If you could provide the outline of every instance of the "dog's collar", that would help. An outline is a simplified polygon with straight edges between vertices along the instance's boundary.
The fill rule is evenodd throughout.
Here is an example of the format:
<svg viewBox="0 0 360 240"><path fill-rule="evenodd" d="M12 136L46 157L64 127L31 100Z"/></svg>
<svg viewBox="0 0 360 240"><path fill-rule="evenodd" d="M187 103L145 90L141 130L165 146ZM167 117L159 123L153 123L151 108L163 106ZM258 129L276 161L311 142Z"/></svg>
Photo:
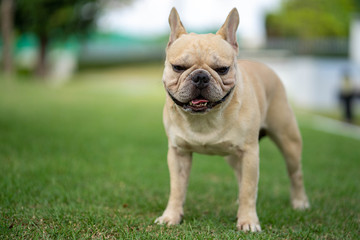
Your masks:
<svg viewBox="0 0 360 240"><path fill-rule="evenodd" d="M212 108L219 104L223 103L229 96L235 87L236 86L232 87L224 97L218 101L211 103L209 103L211 104L207 106L210 108ZM178 100L171 94L169 90L166 89L168 94L175 104L181 107L185 107L188 103L183 103Z"/></svg>

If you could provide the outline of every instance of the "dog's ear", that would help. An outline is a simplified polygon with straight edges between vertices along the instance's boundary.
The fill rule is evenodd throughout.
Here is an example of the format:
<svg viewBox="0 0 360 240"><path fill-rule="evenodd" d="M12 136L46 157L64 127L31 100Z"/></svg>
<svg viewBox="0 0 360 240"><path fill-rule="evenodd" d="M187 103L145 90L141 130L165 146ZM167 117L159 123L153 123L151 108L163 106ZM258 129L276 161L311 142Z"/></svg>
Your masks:
<svg viewBox="0 0 360 240"><path fill-rule="evenodd" d="M170 13L169 18L169 23L171 30L168 45L169 46L178 38L183 34L186 34L186 31L182 23L178 14L177 10L173 7Z"/></svg>
<svg viewBox="0 0 360 240"><path fill-rule="evenodd" d="M238 51L238 44L236 38L236 33L239 23L239 16L238 12L236 8L233 8L229 14L224 24L223 25L216 34L220 35L223 39L230 43L233 48L237 51Z"/></svg>

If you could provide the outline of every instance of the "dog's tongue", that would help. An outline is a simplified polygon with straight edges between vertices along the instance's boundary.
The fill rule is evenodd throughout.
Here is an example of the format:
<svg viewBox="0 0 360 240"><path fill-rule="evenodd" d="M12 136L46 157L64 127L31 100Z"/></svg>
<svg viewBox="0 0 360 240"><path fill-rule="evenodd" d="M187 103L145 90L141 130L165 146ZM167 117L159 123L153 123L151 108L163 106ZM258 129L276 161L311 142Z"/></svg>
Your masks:
<svg viewBox="0 0 360 240"><path fill-rule="evenodd" d="M191 101L193 105L197 105L203 103L205 103L210 102L208 100L204 99L195 99Z"/></svg>

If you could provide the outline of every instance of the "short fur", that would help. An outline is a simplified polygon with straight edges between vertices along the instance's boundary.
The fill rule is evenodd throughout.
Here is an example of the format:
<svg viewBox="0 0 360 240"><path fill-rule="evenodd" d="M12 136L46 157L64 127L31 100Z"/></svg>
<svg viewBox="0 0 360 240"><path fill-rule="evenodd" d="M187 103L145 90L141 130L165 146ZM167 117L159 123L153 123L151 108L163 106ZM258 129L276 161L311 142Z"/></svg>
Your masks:
<svg viewBox="0 0 360 240"><path fill-rule="evenodd" d="M302 141L295 117L288 103L283 85L276 74L266 66L260 63L244 60L237 60L238 46L236 40L236 31L239 21L238 13L235 8L230 12L224 24L216 34L187 34L182 24L175 8L170 13L169 21L171 32L167 49L163 81L165 88L168 93L163 114L163 120L168 139L168 162L171 188L168 204L162 216L156 219L157 223L170 225L179 224L183 216L183 208L191 165L193 152L208 154L222 155L235 170L239 187L239 207L237 213L237 229L245 231L261 231L260 225L256 211L257 188L259 175L259 139L265 132L277 145L284 156L291 183L291 200L293 208L298 209L308 208L309 204L305 191L302 178L301 161ZM204 98L209 104L218 102L220 103L201 112L181 106L192 101L198 96ZM207 87L200 89L194 84L194 78L199 72L208 77L209 82ZM226 74L219 74L216 69L227 65L229 69ZM175 66L184 66L180 71Z"/></svg>

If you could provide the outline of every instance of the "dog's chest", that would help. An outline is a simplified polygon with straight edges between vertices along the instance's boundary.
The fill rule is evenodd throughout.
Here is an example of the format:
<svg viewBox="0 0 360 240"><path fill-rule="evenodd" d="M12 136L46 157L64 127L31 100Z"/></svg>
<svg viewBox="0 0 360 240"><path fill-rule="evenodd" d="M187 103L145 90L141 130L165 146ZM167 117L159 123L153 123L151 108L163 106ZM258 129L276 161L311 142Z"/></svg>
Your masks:
<svg viewBox="0 0 360 240"><path fill-rule="evenodd" d="M232 141L227 139L219 138L221 137L215 138L211 138L204 136L193 136L193 138L187 138L183 136L176 136L174 139L174 145L184 151L197 152L197 153L213 155L221 155L223 156L237 154L240 152L240 147Z"/></svg>

